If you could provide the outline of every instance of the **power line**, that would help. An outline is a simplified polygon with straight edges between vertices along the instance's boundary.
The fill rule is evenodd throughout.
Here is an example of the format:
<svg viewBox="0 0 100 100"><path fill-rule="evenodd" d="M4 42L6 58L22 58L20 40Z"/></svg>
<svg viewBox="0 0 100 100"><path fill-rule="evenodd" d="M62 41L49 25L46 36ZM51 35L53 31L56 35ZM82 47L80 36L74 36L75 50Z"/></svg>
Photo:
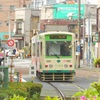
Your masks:
<svg viewBox="0 0 100 100"><path fill-rule="evenodd" d="M55 13L53 12L57 12L57 7L56 10L55 10L46 18L48 19ZM51 8L52 10L52 7ZM54 8L54 7L53 6L53 8ZM50 9L50 8L49 7L49 9ZM46 17L46 16L45 15L45 17Z"/></svg>

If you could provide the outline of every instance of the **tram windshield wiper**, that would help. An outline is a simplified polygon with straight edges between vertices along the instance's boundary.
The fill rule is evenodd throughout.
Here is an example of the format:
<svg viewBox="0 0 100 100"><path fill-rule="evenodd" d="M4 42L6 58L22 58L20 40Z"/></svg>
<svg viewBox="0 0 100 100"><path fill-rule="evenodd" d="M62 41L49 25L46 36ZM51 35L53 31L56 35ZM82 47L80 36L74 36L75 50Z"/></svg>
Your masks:
<svg viewBox="0 0 100 100"><path fill-rule="evenodd" d="M57 57L58 58L60 58L58 55L53 52L53 55Z"/></svg>
<svg viewBox="0 0 100 100"><path fill-rule="evenodd" d="M52 50L51 50L53 55L57 57L57 58L61 58L56 54L54 54L56 53Z"/></svg>
<svg viewBox="0 0 100 100"><path fill-rule="evenodd" d="M61 58L56 54L53 55L56 56L57 58Z"/></svg>

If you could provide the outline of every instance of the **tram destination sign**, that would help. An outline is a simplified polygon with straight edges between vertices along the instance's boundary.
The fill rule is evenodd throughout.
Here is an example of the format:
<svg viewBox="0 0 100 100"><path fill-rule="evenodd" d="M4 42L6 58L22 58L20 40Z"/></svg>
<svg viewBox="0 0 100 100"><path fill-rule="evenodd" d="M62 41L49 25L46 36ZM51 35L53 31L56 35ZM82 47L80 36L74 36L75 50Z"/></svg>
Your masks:
<svg viewBox="0 0 100 100"><path fill-rule="evenodd" d="M66 39L68 37L65 35L50 35L50 39Z"/></svg>

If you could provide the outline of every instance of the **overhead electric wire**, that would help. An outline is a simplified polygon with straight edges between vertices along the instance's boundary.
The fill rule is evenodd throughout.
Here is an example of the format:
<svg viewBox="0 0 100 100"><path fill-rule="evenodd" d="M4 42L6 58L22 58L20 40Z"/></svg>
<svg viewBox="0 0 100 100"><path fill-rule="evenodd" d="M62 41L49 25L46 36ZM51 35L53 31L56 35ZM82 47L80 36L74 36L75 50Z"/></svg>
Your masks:
<svg viewBox="0 0 100 100"><path fill-rule="evenodd" d="M58 10L54 10L47 18L48 19L53 15L55 11L56 11ZM49 6L48 8L50 9ZM53 8L52 6L51 9ZM46 14L46 13L45 12L45 14Z"/></svg>

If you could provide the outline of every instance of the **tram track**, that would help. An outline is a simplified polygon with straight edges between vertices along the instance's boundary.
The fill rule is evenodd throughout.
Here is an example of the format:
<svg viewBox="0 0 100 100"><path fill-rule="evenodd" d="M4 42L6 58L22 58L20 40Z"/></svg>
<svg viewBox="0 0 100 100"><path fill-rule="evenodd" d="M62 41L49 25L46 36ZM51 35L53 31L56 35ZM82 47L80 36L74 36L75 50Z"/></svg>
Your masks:
<svg viewBox="0 0 100 100"><path fill-rule="evenodd" d="M63 93L63 92L50 82L46 82L49 84L53 87L59 92L61 100L66 100L66 97Z"/></svg>
<svg viewBox="0 0 100 100"><path fill-rule="evenodd" d="M73 97L66 97L66 96L63 91L64 90L59 89L59 88L50 82L47 82L47 83L56 89L59 94L60 95L58 97L62 100L77 100L77 98L74 99ZM70 85L75 86L80 90L78 91L81 91L86 90L84 88L77 84L70 83Z"/></svg>

